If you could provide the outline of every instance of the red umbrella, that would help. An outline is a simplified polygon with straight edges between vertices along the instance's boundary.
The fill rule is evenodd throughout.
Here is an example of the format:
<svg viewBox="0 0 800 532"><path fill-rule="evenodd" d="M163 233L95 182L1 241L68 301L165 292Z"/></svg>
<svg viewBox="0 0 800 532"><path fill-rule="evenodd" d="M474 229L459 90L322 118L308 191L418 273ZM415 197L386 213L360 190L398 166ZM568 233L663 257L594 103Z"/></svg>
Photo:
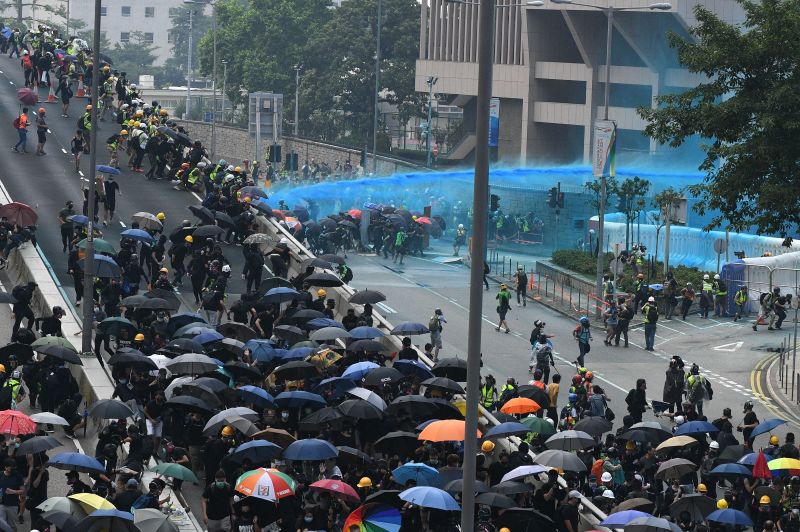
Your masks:
<svg viewBox="0 0 800 532"><path fill-rule="evenodd" d="M757 458L754 464L753 471L753 477L756 478L766 478L764 479L772 478L772 474L769 468L763 451L759 451Z"/></svg>
<svg viewBox="0 0 800 532"><path fill-rule="evenodd" d="M34 90L30 88L22 88L17 91L17 96L20 101L24 104L28 105L32 105L38 102L39 98L38 93Z"/></svg>
<svg viewBox="0 0 800 532"><path fill-rule="evenodd" d="M362 211L358 209L352 209L348 211L348 215L356 219L360 219L362 215Z"/></svg>
<svg viewBox="0 0 800 532"><path fill-rule="evenodd" d="M313 490L329 492L332 496L360 503L361 499L357 492L348 484L340 480L324 479L313 483L310 486Z"/></svg>
<svg viewBox="0 0 800 532"><path fill-rule="evenodd" d="M416 220L417 223L428 225L432 225L432 221L427 217L423 217L425 216L421 217L417 217Z"/></svg>
<svg viewBox="0 0 800 532"><path fill-rule="evenodd" d="M15 436L23 434L32 434L36 432L37 428L37 424L26 415L21 412L14 410L5 410L0 412L0 434L9 434Z"/></svg>
<svg viewBox="0 0 800 532"><path fill-rule="evenodd" d="M8 218L8 220L22 226L30 226L35 225L38 218L37 213L27 204L17 202L13 202L8 204L0 206L0 216Z"/></svg>

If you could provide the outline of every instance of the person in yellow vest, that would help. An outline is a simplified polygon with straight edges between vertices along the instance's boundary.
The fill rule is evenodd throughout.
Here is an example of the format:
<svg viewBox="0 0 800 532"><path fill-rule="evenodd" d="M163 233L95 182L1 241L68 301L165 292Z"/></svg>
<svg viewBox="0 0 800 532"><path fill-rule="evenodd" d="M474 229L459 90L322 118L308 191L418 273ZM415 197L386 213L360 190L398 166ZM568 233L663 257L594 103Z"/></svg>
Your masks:
<svg viewBox="0 0 800 532"><path fill-rule="evenodd" d="M701 318L707 319L708 317L710 307L712 306L714 301L713 294L714 289L708 274L704 274L701 290L700 305L700 310Z"/></svg>
<svg viewBox="0 0 800 532"><path fill-rule="evenodd" d="M748 290L746 286L742 286L736 293L734 297L734 301L736 306L736 312L734 318L734 322L738 321L743 315L747 316L747 312L745 308L749 299Z"/></svg>
<svg viewBox="0 0 800 532"><path fill-rule="evenodd" d="M644 323L645 341L645 349L649 351L654 351L654 345L658 316L658 312L656 302L654 297L650 296L645 304L642 308L643 319Z"/></svg>
<svg viewBox="0 0 800 532"><path fill-rule="evenodd" d="M480 389L481 401L481 405L488 410L492 411L499 397L498 392L495 385L496 381L492 375L488 375L485 380L485 384Z"/></svg>
<svg viewBox="0 0 800 532"><path fill-rule="evenodd" d="M712 287L714 299L714 317L727 317L727 313L725 307L727 295L727 288L725 284L721 279L719 274L715 274L713 284L712 282Z"/></svg>

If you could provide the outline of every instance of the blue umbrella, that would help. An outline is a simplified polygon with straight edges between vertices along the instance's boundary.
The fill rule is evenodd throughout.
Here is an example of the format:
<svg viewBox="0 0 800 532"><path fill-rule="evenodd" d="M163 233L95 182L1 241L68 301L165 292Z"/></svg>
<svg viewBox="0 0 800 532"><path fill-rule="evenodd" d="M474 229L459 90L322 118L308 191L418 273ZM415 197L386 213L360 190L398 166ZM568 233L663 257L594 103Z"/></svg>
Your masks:
<svg viewBox="0 0 800 532"><path fill-rule="evenodd" d="M166 332L169 337L172 337L177 330L191 323L197 322L200 325L207 325L206 321L203 317L196 313L179 313L170 317L166 328Z"/></svg>
<svg viewBox="0 0 800 532"><path fill-rule="evenodd" d="M740 458L736 463L741 464L747 466L754 466L756 461L758 457L758 453L749 453Z"/></svg>
<svg viewBox="0 0 800 532"><path fill-rule="evenodd" d="M280 393L275 399L275 404L282 408L302 407L308 404L314 404L326 407L327 403L323 397L317 394L304 391L289 391Z"/></svg>
<svg viewBox="0 0 800 532"><path fill-rule="evenodd" d="M309 439L299 440L292 443L285 449L283 454L284 458L290 460L311 461L326 460L338 456L338 450L328 441L313 438Z"/></svg>
<svg viewBox="0 0 800 532"><path fill-rule="evenodd" d="M627 510L610 514L607 518L600 523L602 525L608 527L623 527L635 519L645 517L643 518L652 517L652 515L647 513L635 510Z"/></svg>
<svg viewBox="0 0 800 532"><path fill-rule="evenodd" d="M74 215L66 218L74 224L80 226L87 225L88 221L88 217L84 215Z"/></svg>
<svg viewBox="0 0 800 532"><path fill-rule="evenodd" d="M94 276L102 278L121 278L121 270L116 262L111 257L95 254L94 257Z"/></svg>
<svg viewBox="0 0 800 532"><path fill-rule="evenodd" d="M203 333L198 335L193 338L194 341L204 345L210 343L216 342L221 340L225 337L217 331Z"/></svg>
<svg viewBox="0 0 800 532"><path fill-rule="evenodd" d="M459 505L456 501L450 494L443 490L435 487L425 486L420 486L407 489L399 494L400 499L411 503L421 507L432 508L448 511L460 511L461 509Z"/></svg>
<svg viewBox="0 0 800 532"><path fill-rule="evenodd" d="M275 354L276 348L274 344L268 340L258 339L252 339L245 343L244 348L250 351L252 358L258 361L267 362L279 357Z"/></svg>
<svg viewBox="0 0 800 532"><path fill-rule="evenodd" d="M275 303L281 303L302 298L301 295L295 289L284 287L276 287L268 291L263 298L265 301Z"/></svg>
<svg viewBox="0 0 800 532"><path fill-rule="evenodd" d="M334 327L342 329L346 328L341 322L327 318L316 318L307 322L306 326L310 329L321 329L327 327Z"/></svg>
<svg viewBox="0 0 800 532"><path fill-rule="evenodd" d="M771 418L763 421L756 426L751 433L750 438L754 438L762 434L770 432L777 427L786 423L786 421L781 419L775 418Z"/></svg>
<svg viewBox="0 0 800 532"><path fill-rule="evenodd" d="M500 437L504 437L512 435L522 435L531 432L531 428L524 424L517 422L505 422L491 428L491 429L484 434L484 438Z"/></svg>
<svg viewBox="0 0 800 532"><path fill-rule="evenodd" d="M307 357L313 353L317 349L309 347L299 347L288 350L284 355L280 357L282 360L303 359Z"/></svg>
<svg viewBox="0 0 800 532"><path fill-rule="evenodd" d="M681 424L674 433L675 436L684 435L694 435L708 433L716 433L720 431L712 424L706 421L692 421Z"/></svg>
<svg viewBox="0 0 800 532"><path fill-rule="evenodd" d="M424 380L435 376L426 365L416 360L398 360L393 363L392 367L393 367L405 375L410 376L416 376Z"/></svg>
<svg viewBox="0 0 800 532"><path fill-rule="evenodd" d="M97 165L96 168L97 171L113 175L118 175L121 173L120 170L116 169L116 168L104 165Z"/></svg>
<svg viewBox="0 0 800 532"><path fill-rule="evenodd" d="M721 464L717 466L710 471L710 475L718 475L722 476L726 475L750 477L752 476L752 471L747 466L737 463L727 463L725 464Z"/></svg>
<svg viewBox="0 0 800 532"><path fill-rule="evenodd" d="M238 387L238 391L245 401L254 403L256 406L263 407L274 407L275 399L265 390L259 387L250 385Z"/></svg>
<svg viewBox="0 0 800 532"><path fill-rule="evenodd" d="M128 229L122 232L121 231L121 236L134 240L150 244L154 241L154 237L146 231L139 229Z"/></svg>
<svg viewBox="0 0 800 532"><path fill-rule="evenodd" d="M410 322L402 322L396 326L392 329L391 334L396 335L417 335L426 334L431 331L424 325L420 323Z"/></svg>
<svg viewBox="0 0 800 532"><path fill-rule="evenodd" d="M247 459L251 460L256 465L265 463L278 456L282 452L282 448L274 443L263 440L254 440L238 446L231 455L230 460L240 463Z"/></svg>
<svg viewBox="0 0 800 532"><path fill-rule="evenodd" d="M75 452L63 452L49 459L48 465L58 469L88 473L106 472L105 467L99 461L92 457Z"/></svg>
<svg viewBox="0 0 800 532"><path fill-rule="evenodd" d="M355 339L372 339L385 336L383 332L376 328L367 326L361 326L350 330L351 337Z"/></svg>
<svg viewBox="0 0 800 532"><path fill-rule="evenodd" d="M341 376L355 381L359 381L371 370L380 367L378 364L371 362L358 362L350 366L343 372Z"/></svg>
<svg viewBox="0 0 800 532"><path fill-rule="evenodd" d="M707 521L712 521L730 525L748 527L753 526L753 522L744 512L733 509L725 509L721 510L717 510L713 512L706 517Z"/></svg>
<svg viewBox="0 0 800 532"><path fill-rule="evenodd" d="M435 486L437 487L441 485L441 478L438 470L424 463L416 463L412 462L403 465L393 470L392 475L395 481L400 485L404 485L410 480L415 481L418 486Z"/></svg>
<svg viewBox="0 0 800 532"><path fill-rule="evenodd" d="M312 390L315 392L320 392L327 388L332 388L332 398L341 397L346 391L355 387L355 383L350 379L342 377L332 377L323 380Z"/></svg>

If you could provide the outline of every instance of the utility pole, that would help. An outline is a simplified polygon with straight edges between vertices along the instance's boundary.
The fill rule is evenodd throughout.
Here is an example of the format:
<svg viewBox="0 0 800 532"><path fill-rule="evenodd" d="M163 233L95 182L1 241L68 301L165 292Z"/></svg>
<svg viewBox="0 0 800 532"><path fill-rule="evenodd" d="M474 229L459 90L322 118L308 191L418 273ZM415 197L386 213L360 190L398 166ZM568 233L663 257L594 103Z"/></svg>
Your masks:
<svg viewBox="0 0 800 532"><path fill-rule="evenodd" d="M96 191L96 173L98 141L98 115L97 111L99 84L101 9L101 0L95 0L93 47L93 57L94 73L92 77L91 108L90 165L88 175L87 218L87 234L84 263L84 287L83 297L84 303L82 315L82 352L92 354L92 336L94 316L94 247L93 238L95 210L94 206Z"/></svg>
<svg viewBox="0 0 800 532"><path fill-rule="evenodd" d="M225 102L226 94L227 72L227 67L228 63L227 59L222 61L223 67L223 86L221 107L222 121L223 125L225 122Z"/></svg>
<svg viewBox="0 0 800 532"><path fill-rule="evenodd" d="M429 86L429 99L428 104L427 127L426 139L427 161L428 168L432 167L431 148L432 127L431 123L432 119L433 86L437 83L438 79L439 78L431 76L427 78L427 83Z"/></svg>
<svg viewBox="0 0 800 532"><path fill-rule="evenodd" d="M216 132L217 110L217 77L218 73L217 68L217 7L216 3L212 3L212 22L213 42L212 63L213 61L212 72L213 106L212 113L211 136L211 145L210 149L212 162L216 160Z"/></svg>
<svg viewBox="0 0 800 532"><path fill-rule="evenodd" d="M294 114L294 124L293 133L296 138L298 135L299 127L298 122L299 118L299 74L301 70L303 65L295 65L296 78Z"/></svg>
<svg viewBox="0 0 800 532"><path fill-rule="evenodd" d="M188 43L187 66L187 92L184 119L188 120L190 118L191 104L191 89L192 67L193 30L193 9L192 4L195 2L185 2L190 4L189 11L189 28Z"/></svg>
<svg viewBox="0 0 800 532"><path fill-rule="evenodd" d="M376 35L376 48L375 79L373 125L373 144L372 148L373 153L372 170L373 175L377 174L377 138L379 107L380 75L381 47L382 6L382 0L378 0L377 8Z"/></svg>

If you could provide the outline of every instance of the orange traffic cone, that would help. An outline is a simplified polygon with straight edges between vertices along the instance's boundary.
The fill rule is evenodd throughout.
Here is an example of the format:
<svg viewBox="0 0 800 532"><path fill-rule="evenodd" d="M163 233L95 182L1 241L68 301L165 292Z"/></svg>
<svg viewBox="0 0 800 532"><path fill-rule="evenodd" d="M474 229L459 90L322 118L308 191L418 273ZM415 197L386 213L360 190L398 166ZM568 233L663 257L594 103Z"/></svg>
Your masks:
<svg viewBox="0 0 800 532"><path fill-rule="evenodd" d="M57 100L54 89L52 84L50 84L48 97L47 102L47 103L51 104L53 103L57 103Z"/></svg>
<svg viewBox="0 0 800 532"><path fill-rule="evenodd" d="M83 79L81 76L78 81L78 85L76 97L84 97L85 95L85 91L83 83Z"/></svg>

